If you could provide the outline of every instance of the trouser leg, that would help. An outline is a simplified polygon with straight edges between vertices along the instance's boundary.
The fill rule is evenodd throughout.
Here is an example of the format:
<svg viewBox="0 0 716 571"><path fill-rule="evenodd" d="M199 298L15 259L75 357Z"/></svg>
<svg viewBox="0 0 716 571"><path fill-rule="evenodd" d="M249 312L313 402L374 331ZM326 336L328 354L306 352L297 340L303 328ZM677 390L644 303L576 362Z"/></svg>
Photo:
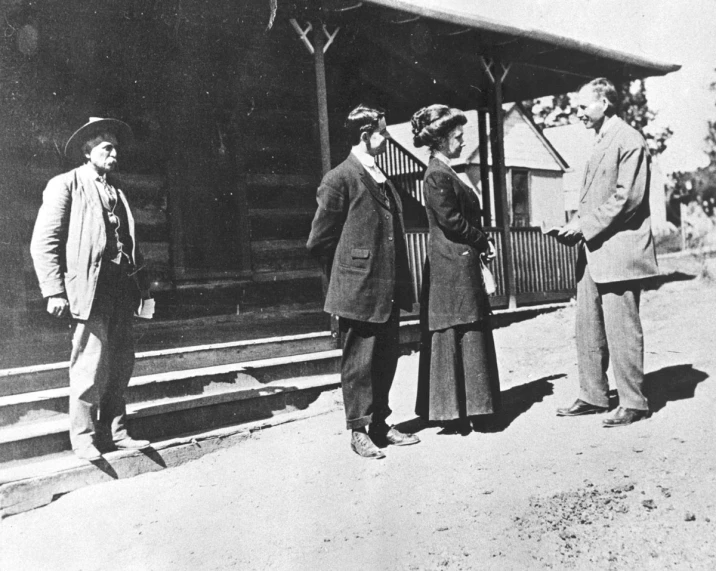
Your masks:
<svg viewBox="0 0 716 571"><path fill-rule="evenodd" d="M620 406L631 409L648 410L648 403L643 393L644 369L644 357L643 332L639 312L641 285L634 281L600 285L606 334L611 356L612 371L619 396Z"/></svg>
<svg viewBox="0 0 716 571"><path fill-rule="evenodd" d="M373 401L371 409L372 415L372 423L376 426L386 424L386 419L392 412L389 405L389 394L394 378L399 357L399 310L395 306L391 316L386 324L381 324L376 336L376 346L373 361L373 373L372 377L373 395Z"/></svg>
<svg viewBox="0 0 716 571"><path fill-rule="evenodd" d="M588 264L584 264L584 270L577 284L577 299L576 336L580 390L579 399L596 406L607 407L609 403L607 370L609 362L609 351L604 321L604 315L601 297L596 284L591 277Z"/></svg>
<svg viewBox="0 0 716 571"><path fill-rule="evenodd" d="M365 427L375 420L383 423L390 413L388 395L397 364L398 355L397 338L398 319L396 310L386 324L377 324L340 318L340 329L343 340L343 351L341 367L341 380L347 426L348 429L357 429Z"/></svg>
<svg viewBox="0 0 716 571"><path fill-rule="evenodd" d="M121 298L117 299L109 329L109 341L110 345L108 382L104 393L101 398L99 414L100 422L110 435L113 441L117 441L127 437L126 422L126 406L124 394L131 378L135 361L134 350L134 342L132 330L133 310L131 298Z"/></svg>
<svg viewBox="0 0 716 571"><path fill-rule="evenodd" d="M73 449L79 449L93 444L96 430L95 425L101 395L106 387L108 376L108 335L109 317L106 307L96 303L88 319L84 321L78 321L73 336L69 373L70 379L70 400L69 404L70 426L70 438Z"/></svg>

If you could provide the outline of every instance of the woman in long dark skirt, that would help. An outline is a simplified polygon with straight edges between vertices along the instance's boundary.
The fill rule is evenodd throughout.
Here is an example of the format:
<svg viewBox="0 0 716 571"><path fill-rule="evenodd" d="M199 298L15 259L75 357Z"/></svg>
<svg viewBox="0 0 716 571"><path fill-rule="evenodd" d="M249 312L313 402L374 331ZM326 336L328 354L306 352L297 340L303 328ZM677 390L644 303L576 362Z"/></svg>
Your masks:
<svg viewBox="0 0 716 571"><path fill-rule="evenodd" d="M490 318L490 306L481 271L480 258L489 262L495 255L494 247L482 229L480 201L474 191L461 180L450 165L450 160L459 157L463 147L463 126L466 122L465 115L459 110L442 105L433 105L417 111L411 120L415 147L426 146L432 151L424 182L424 193L429 223L429 242L421 298L421 326L422 332L416 413L425 420L445 425L448 430L465 433L470 431L470 421L479 422L499 409L500 393L498 372Z"/></svg>

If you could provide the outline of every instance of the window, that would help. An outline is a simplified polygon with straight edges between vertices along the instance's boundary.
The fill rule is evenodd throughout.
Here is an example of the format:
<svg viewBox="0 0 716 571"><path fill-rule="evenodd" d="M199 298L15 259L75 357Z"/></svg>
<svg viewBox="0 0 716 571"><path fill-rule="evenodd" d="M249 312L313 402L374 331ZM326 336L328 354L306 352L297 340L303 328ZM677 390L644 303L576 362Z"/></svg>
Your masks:
<svg viewBox="0 0 716 571"><path fill-rule="evenodd" d="M530 224L529 201L529 172L526 170L512 170L512 227L526 227Z"/></svg>

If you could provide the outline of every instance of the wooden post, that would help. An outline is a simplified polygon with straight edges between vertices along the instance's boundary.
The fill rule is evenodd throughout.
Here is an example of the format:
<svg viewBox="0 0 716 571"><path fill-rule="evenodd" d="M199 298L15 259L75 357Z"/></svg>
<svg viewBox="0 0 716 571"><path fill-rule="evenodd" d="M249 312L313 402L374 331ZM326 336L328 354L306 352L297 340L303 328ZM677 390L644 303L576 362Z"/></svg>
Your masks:
<svg viewBox="0 0 716 571"><path fill-rule="evenodd" d="M502 86L502 67L499 61L494 61L494 76L493 89L489 91L491 106L491 127L490 131L492 146L493 177L495 188L495 199L499 206L499 215L498 222L503 228L503 245L502 252L505 271L505 288L508 299L508 308L516 308L516 287L514 261L512 254L512 242L508 204L504 148L504 130L502 105L503 101Z"/></svg>
<svg viewBox="0 0 716 571"><path fill-rule="evenodd" d="M492 208L489 159L488 154L488 145L489 143L487 125L487 108L478 108L479 148L480 176L482 192L483 222L484 226L488 227L492 225Z"/></svg>
<svg viewBox="0 0 716 571"><path fill-rule="evenodd" d="M331 168L331 159L329 133L329 123L327 101L327 90L325 72L324 49L325 41L322 23L316 22L313 26L313 39L317 94L317 101L321 154L322 174L325 175Z"/></svg>
<svg viewBox="0 0 716 571"><path fill-rule="evenodd" d="M329 123L327 101L327 89L325 73L324 47L325 41L323 27L320 22L313 22L313 37L314 59L316 77L317 101L321 157L322 175L326 174L331 168L331 158L329 132ZM337 348L341 347L338 316L331 314L330 319L330 330ZM324 269L323 282L323 291L325 299L328 286L327 271Z"/></svg>

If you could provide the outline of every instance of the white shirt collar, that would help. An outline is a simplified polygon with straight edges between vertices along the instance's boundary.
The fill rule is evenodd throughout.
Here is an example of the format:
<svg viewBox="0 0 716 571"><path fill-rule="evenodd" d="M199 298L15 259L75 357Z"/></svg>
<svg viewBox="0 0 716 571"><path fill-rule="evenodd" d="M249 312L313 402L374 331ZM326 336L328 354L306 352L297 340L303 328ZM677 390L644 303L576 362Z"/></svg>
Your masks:
<svg viewBox="0 0 716 571"><path fill-rule="evenodd" d="M386 177L376 164L375 159L373 156L363 150L361 146L354 146L351 151L366 169L375 181L381 184L386 181Z"/></svg>

